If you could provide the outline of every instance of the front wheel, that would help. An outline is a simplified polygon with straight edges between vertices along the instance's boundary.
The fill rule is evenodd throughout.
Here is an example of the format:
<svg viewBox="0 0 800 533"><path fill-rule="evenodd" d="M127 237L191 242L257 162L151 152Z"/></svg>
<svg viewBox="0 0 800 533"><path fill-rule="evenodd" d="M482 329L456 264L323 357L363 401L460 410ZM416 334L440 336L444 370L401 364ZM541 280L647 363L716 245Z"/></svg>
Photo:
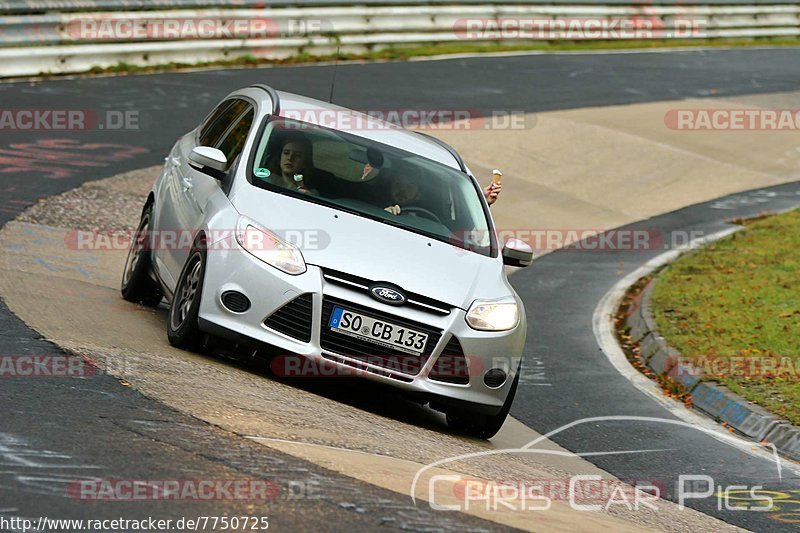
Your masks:
<svg viewBox="0 0 800 533"><path fill-rule="evenodd" d="M188 350L196 350L201 347L203 338L198 321L206 259L204 251L193 249L182 270L170 308L167 324L167 331L170 344L176 347Z"/></svg>
<svg viewBox="0 0 800 533"><path fill-rule="evenodd" d="M489 439L495 436L499 431L503 425L509 413L514 400L519 380L520 370L518 369L510 390L506 399L500 411L496 414L491 416L460 411L451 411L446 413L447 422L450 429L462 433L481 439Z"/></svg>
<svg viewBox="0 0 800 533"><path fill-rule="evenodd" d="M157 306L162 299L162 293L156 281L150 277L151 257L148 235L152 218L152 204L144 210L129 250L124 269L121 285L121 293L124 299L135 303L139 303L151 307Z"/></svg>

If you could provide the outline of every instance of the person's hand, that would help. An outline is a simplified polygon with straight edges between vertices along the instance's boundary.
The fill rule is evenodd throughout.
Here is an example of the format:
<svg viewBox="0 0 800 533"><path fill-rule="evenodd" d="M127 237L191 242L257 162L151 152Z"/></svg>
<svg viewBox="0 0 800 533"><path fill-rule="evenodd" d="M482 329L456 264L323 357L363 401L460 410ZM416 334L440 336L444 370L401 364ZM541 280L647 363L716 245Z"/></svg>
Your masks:
<svg viewBox="0 0 800 533"><path fill-rule="evenodd" d="M502 184L493 182L483 190L487 203L491 206L497 199L500 193L502 188Z"/></svg>
<svg viewBox="0 0 800 533"><path fill-rule="evenodd" d="M393 206L386 207L384 210L394 215L399 215L401 212L401 207L398 205L391 205Z"/></svg>

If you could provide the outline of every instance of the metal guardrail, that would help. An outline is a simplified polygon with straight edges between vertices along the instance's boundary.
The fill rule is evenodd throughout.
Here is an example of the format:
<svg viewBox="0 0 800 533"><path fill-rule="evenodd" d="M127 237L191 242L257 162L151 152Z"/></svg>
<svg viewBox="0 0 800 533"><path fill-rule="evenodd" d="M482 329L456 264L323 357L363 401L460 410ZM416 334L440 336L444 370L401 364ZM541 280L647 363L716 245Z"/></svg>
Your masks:
<svg viewBox="0 0 800 533"><path fill-rule="evenodd" d="M49 12L112 11L174 9L231 8L259 8L265 5L264 0L0 0L0 15L9 14L39 14ZM754 0L557 0L514 0L514 4L563 5L637 5L642 7L657 5L746 5L753 4ZM454 0L361 0L361 5L403 5L416 4L421 5L444 4L452 4ZM341 0L270 0L269 7L341 5ZM506 5L508 0L459 0L459 4L487 4ZM794 4L798 0L769 0L769 4Z"/></svg>
<svg viewBox="0 0 800 533"><path fill-rule="evenodd" d="M621 22L631 29L653 28L649 38L684 38L793 37L800 36L800 4L740 5L532 5L482 5L443 5L361 6L182 9L139 11L69 12L0 16L0 77L87 71L93 67L109 67L121 62L137 65L218 61L248 55L265 58L286 58L300 53L327 54L337 51L354 53L406 45L454 42L523 42L592 39L631 39L644 34L636 31L603 33L601 37L576 34L565 25L571 22ZM60 2L47 0L36 5L138 5L144 3L133 0L75 0ZM534 21L548 27L548 31L512 33L498 25L508 21L519 24ZM167 0L164 5L210 3L203 0ZM18 0L0 0L0 6L11 4L35 4ZM210 31L183 31L188 28L196 30L206 21ZM469 22L476 22L479 29L471 32ZM250 4L257 0L240 0L238 4ZM148 8L158 6L160 2L147 2Z"/></svg>

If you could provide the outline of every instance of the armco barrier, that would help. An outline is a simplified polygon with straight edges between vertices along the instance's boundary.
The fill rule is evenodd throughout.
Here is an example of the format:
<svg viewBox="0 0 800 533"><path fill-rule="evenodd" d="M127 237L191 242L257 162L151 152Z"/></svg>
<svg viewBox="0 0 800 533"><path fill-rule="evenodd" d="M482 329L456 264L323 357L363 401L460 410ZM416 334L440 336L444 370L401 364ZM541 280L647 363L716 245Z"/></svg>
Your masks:
<svg viewBox="0 0 800 533"><path fill-rule="evenodd" d="M655 5L602 3L501 5L483 2L460 5L439 5L428 2L418 5L399 5L345 6L316 1L314 8L300 0L295 7L252 7L260 4L254 1L225 2L226 7L212 7L222 3L198 0L173 0L147 3L129 0L84 0L31 2L0 0L0 13L15 13L0 16L0 76L21 76L54 73L82 72L93 67L109 67L121 62L142 66L174 62L187 63L224 60L248 55L278 59L303 53L326 54L340 48L342 52L358 53L406 45L453 42L532 42L538 40L620 39L641 38L642 32L608 32L576 37L576 32L553 30L557 23L621 21L639 30L651 28L650 38L710 38L793 37L800 35L800 4L740 5ZM514 33L506 30L465 32L465 20L493 23L500 21L533 21L550 26L548 31ZM215 21L219 27L232 20L239 24L236 32L225 31L208 36L198 33L151 31L170 23L188 22ZM124 26L130 31L106 31ZM95 11L74 11L81 8Z"/></svg>
<svg viewBox="0 0 800 533"><path fill-rule="evenodd" d="M53 12L149 10L160 9L194 9L212 7L264 7L264 0L0 0L0 14L23 14ZM657 5L743 5L752 4L754 0L649 0L634 2L626 0L515 0L514 4L566 5L575 4L630 5L648 6ZM268 4L273 7L300 6L342 5L341 0L272 0ZM407 0L364 0L361 5L400 5L412 3ZM507 0L459 0L460 4L508 4ZM437 4L452 4L452 0L424 0L416 3L428 5ZM797 0L770 0L769 4L795 4Z"/></svg>

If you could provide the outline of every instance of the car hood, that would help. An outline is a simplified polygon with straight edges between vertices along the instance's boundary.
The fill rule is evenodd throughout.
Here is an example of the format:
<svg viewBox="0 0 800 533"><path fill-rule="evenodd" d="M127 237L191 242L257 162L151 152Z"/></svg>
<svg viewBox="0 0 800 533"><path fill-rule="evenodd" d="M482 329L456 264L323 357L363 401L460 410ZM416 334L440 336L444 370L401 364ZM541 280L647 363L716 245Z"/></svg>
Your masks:
<svg viewBox="0 0 800 533"><path fill-rule="evenodd" d="M245 194L237 194L232 200L237 211L299 246L307 264L340 271L372 280L392 283L407 291L417 293L466 310L475 298L504 296L512 291L504 283L502 262L396 227L329 207L256 188L249 188Z"/></svg>

